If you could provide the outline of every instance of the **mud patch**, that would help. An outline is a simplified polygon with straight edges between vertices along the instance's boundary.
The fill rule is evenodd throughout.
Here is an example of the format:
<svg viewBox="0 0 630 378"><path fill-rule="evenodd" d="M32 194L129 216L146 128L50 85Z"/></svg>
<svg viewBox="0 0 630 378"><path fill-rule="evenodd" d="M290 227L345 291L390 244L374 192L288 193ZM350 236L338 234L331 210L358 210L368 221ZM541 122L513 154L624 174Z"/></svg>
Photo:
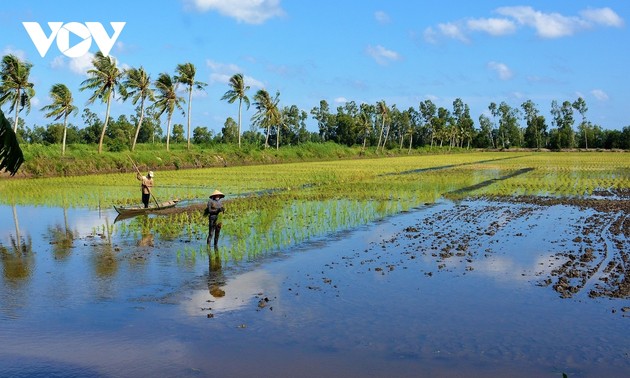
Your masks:
<svg viewBox="0 0 630 378"><path fill-rule="evenodd" d="M432 258L436 271L428 271L424 274L429 277L438 271L458 271L464 274L480 267L487 268L487 260L501 254L524 263L519 266L521 277L535 281L538 285L553 288L563 299L585 294L589 297L630 298L630 267L628 235L630 228L630 201L615 199L576 199L533 197L518 197L463 201L448 209L438 212L416 224L405 227L398 236L384 241L385 246L401 245L405 254L413 259L417 255ZM408 239L410 243L398 243L397 237Z"/></svg>

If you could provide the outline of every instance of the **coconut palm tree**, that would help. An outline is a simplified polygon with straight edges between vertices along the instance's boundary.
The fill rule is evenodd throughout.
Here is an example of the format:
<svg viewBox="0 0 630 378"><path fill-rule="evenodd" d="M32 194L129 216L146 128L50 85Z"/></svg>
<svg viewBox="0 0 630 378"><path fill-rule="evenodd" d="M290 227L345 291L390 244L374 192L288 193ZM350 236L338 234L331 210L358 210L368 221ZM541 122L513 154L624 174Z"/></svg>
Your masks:
<svg viewBox="0 0 630 378"><path fill-rule="evenodd" d="M183 84L188 87L188 96L187 129L187 148L190 149L190 144L191 112L192 93L193 89L202 90L207 84L199 81L195 81L196 67L191 63L187 63L183 64L179 64L176 69L177 73L175 77L175 81Z"/></svg>
<svg viewBox="0 0 630 378"><path fill-rule="evenodd" d="M155 101L153 105L157 113L157 117L160 117L165 111L167 114L167 142L166 146L168 151L170 147L170 128L172 116L175 108L179 109L183 111L181 104L184 100L183 98L177 95L177 84L172 76L167 73L161 73L158 78L154 83L155 89L157 93Z"/></svg>
<svg viewBox="0 0 630 378"><path fill-rule="evenodd" d="M0 170L6 170L13 176L24 161L23 154L16 137L15 133L11 128L9 121L5 118L4 114L0 109Z"/></svg>
<svg viewBox="0 0 630 378"><path fill-rule="evenodd" d="M125 71L125 79L122 84L127 90L126 98L131 97L133 106L140 100L140 116L133 141L131 150L134 151L141 126L143 121L145 102L148 98L151 102L155 100L153 89L151 87L151 82L150 77L144 69L141 67L137 69L135 67Z"/></svg>
<svg viewBox="0 0 630 378"><path fill-rule="evenodd" d="M226 100L230 103L234 103L237 99L239 100L238 121L238 147L241 148L241 111L243 102L247 105L248 110L250 106L250 101L245 92L251 88L245 85L244 82L243 76L241 73L237 73L230 78L229 82L231 89L226 92L220 100Z"/></svg>
<svg viewBox="0 0 630 378"><path fill-rule="evenodd" d="M360 131L363 135L362 152L364 152L366 147L367 136L368 136L371 125L370 116L362 105L362 110L359 114L357 120L357 126Z"/></svg>
<svg viewBox="0 0 630 378"><path fill-rule="evenodd" d="M267 131L266 130L265 148L269 147L268 143L271 126L279 124L281 115L278 108L279 96L279 91L273 99L266 90L262 89L255 94L254 99L255 100L254 105L256 107L257 111L252 118L253 122L261 127L265 127Z"/></svg>
<svg viewBox="0 0 630 378"><path fill-rule="evenodd" d="M41 111L49 111L44 115L47 117L56 117L53 119L58 120L64 117L64 129L62 143L62 157L65 153L68 117L73 113L78 113L78 108L73 105L73 99L71 91L63 84L58 83L53 85L49 93L52 100L52 103L43 107Z"/></svg>
<svg viewBox="0 0 630 378"><path fill-rule="evenodd" d="M121 84L122 72L117 66L115 59L110 56L104 56L100 50L93 56L92 63L94 68L87 71L88 78L81 83L80 91L88 89L95 91L88 101L88 104L92 104L98 98L107 105L105 119L99 142L98 151L99 155L102 151L102 147L105 134L108 125L111 103L115 96L117 90L124 95L126 91Z"/></svg>
<svg viewBox="0 0 630 378"><path fill-rule="evenodd" d="M377 109L377 113L381 115L382 125L381 123L381 128L379 136L379 140L377 145L376 152L381 144L382 139L385 126L385 121L389 112L389 109L386 104L384 100L377 102L376 109ZM385 142L384 144L383 142L383 150L384 148Z"/></svg>
<svg viewBox="0 0 630 378"><path fill-rule="evenodd" d="M30 101L35 94L33 83L29 82L30 71L32 67L31 63L21 61L19 58L11 54L3 56L0 72L1 81L0 86L0 106L10 102L10 112L15 110L13 131L17 132L18 119L19 113L22 109L26 108L27 115L30 111L31 106Z"/></svg>

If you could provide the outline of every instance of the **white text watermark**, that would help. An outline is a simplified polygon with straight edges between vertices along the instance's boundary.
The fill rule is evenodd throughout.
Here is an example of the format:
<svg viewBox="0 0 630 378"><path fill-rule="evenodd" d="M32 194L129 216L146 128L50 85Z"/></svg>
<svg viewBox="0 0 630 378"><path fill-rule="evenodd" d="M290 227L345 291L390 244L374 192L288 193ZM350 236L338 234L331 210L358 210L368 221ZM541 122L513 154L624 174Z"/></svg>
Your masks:
<svg viewBox="0 0 630 378"><path fill-rule="evenodd" d="M47 23L51 31L49 35L46 34L38 22L24 22L22 23L34 44L40 55L44 58L54 40L56 40L59 51L64 55L70 58L76 58L88 53L93 39L100 51L107 57L127 22L110 22L113 32L112 36L110 37L102 24L98 22L87 22L83 23L75 22L49 22ZM81 40L70 47L70 33L81 39Z"/></svg>

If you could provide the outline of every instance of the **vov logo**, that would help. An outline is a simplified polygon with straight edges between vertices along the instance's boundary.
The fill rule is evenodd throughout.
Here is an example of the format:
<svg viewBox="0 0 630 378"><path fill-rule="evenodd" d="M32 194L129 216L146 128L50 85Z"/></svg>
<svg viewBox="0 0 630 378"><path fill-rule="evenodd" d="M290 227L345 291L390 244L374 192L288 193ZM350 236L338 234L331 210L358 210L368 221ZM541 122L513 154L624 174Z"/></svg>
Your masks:
<svg viewBox="0 0 630 378"><path fill-rule="evenodd" d="M22 23L39 53L44 58L54 40L56 40L59 51L66 56L70 58L76 58L85 54L89 51L93 39L104 56L108 56L110 51L115 43L127 22L109 22L114 32L110 37L101 23L97 22L85 22L85 24L74 22L62 23L64 22L47 22L51 31L49 36L46 34L38 22L24 22ZM70 46L70 32L82 40L72 46Z"/></svg>

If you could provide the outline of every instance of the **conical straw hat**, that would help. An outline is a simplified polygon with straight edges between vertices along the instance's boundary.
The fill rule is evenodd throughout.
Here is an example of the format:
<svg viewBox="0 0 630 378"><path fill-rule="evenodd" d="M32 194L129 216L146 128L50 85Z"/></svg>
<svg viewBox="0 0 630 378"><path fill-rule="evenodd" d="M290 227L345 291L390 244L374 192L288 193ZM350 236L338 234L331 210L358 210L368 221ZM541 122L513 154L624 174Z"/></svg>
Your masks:
<svg viewBox="0 0 630 378"><path fill-rule="evenodd" d="M217 190L216 190L209 196L212 197L218 196L220 198L224 198L225 196L224 194Z"/></svg>

